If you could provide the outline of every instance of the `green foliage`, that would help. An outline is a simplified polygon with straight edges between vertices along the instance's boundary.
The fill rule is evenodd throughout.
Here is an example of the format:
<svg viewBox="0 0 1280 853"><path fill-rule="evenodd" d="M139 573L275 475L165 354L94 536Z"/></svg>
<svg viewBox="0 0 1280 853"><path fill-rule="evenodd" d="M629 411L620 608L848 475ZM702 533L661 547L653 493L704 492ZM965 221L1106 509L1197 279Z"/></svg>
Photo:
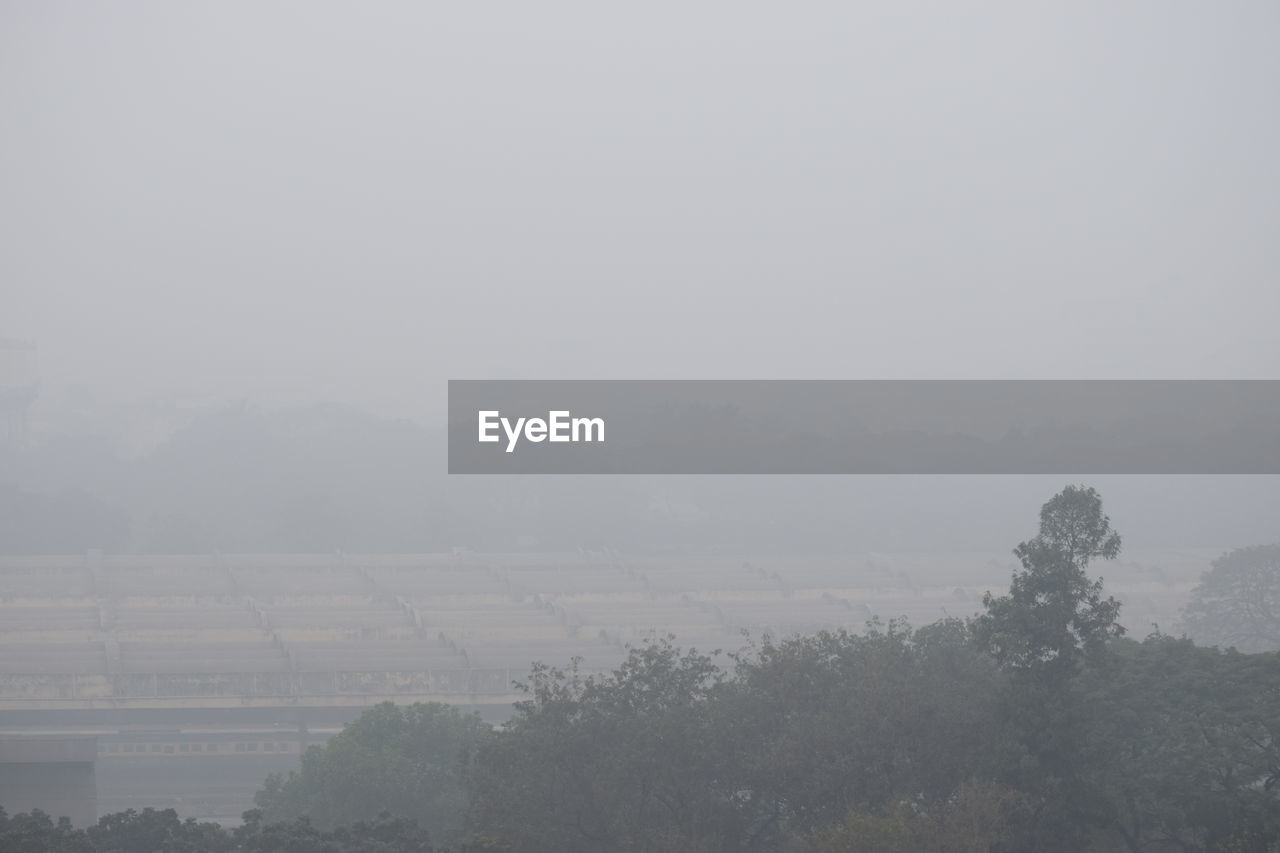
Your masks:
<svg viewBox="0 0 1280 853"><path fill-rule="evenodd" d="M799 853L986 853L998 849L1008 849L1020 840L1032 808L1024 795L996 784L979 782L962 783L947 800L926 807L917 801L902 798L878 812L849 812L844 821L811 834L802 843Z"/></svg>
<svg viewBox="0 0 1280 853"><path fill-rule="evenodd" d="M711 659L692 650L684 654L665 639L636 647L618 670L607 676L587 676L538 665L524 688L532 698L518 705L515 718L503 733L481 745L468 772L472 825L505 839L515 851L553 851L595 853L617 850L734 850L737 830L731 805L732 789L717 769L723 758L716 729L715 696L723 676Z"/></svg>
<svg viewBox="0 0 1280 853"><path fill-rule="evenodd" d="M1092 559L1099 557L1110 560L1118 556L1121 545L1120 535L1111 529L1109 517L1102 513L1100 495L1092 488L1069 485L1043 505L1040 514L1040 534L1029 543L1022 543L1014 553L1022 556L1021 552L1030 548L1049 548L1066 554L1072 564L1084 571Z"/></svg>
<svg viewBox="0 0 1280 853"><path fill-rule="evenodd" d="M1133 851L1161 844L1189 850L1267 849L1262 840L1280 838L1280 714L1280 656L1247 655L1194 646L1190 641L1155 635L1140 643L1118 642L1113 664L1086 672L1081 681L1089 711L1080 758L1088 783L1104 809L1108 827ZM1239 847L1247 842L1264 845Z"/></svg>
<svg viewBox="0 0 1280 853"><path fill-rule="evenodd" d="M719 733L743 796L740 802L756 839L809 831L841 819L851 807L881 809L906 793L933 804L951 795L957 785L986 764L1001 677L992 663L974 650L964 624L953 620L914 633L904 623L870 624L864 636L838 632L765 643L739 656L735 680L724 688Z"/></svg>
<svg viewBox="0 0 1280 853"><path fill-rule="evenodd" d="M1039 534L1014 550L1021 564L1005 597L988 596L985 614L968 623L950 619L915 631L900 622L872 623L863 635L836 632L761 642L737 655L731 675L663 643L638 651L612 679L589 679L539 666L514 725L477 754L469 775L472 825L509 842L513 851L709 850L1054 851L1098 850L1267 851L1280 841L1276 794L1280 789L1280 657L1226 654L1158 636L1141 643L1123 640L1116 603L1086 571L1094 560L1115 558L1121 546L1095 490L1069 486L1041 510Z"/></svg>
<svg viewBox="0 0 1280 853"><path fill-rule="evenodd" d="M506 840L517 853L539 851L692 850L782 849L789 839L843 819L853 805L882 808L907 792L930 804L944 804L984 760L1001 677L994 664L975 650L963 622L948 622L915 633L901 623L873 627L864 637L839 632L765 642L739 655L731 678L707 657L662 641L636 648L618 671L602 678L537 665L526 688L531 695L506 731L480 747L468 772L472 826Z"/></svg>
<svg viewBox="0 0 1280 853"><path fill-rule="evenodd" d="M433 850L428 833L412 820L396 818L384 811L371 821L359 821L350 826L340 826L326 832L317 828L306 818L269 824L264 823L261 811L253 810L245 814L245 823L234 832L237 853L429 853Z"/></svg>
<svg viewBox="0 0 1280 853"><path fill-rule="evenodd" d="M1119 553L1121 539L1111 528L1109 518L1102 512L1100 495L1092 488L1068 486L1041 508L1039 535L1014 549L1022 568L1014 573L1008 595L996 598L988 592L984 598L985 613L974 622L975 636L1002 666L1021 673L1032 673L1055 681L1070 677L1086 655L1100 653L1107 641L1124 633L1118 623L1119 605L1112 597L1103 598L1103 579L1091 580L1085 571L1093 558L1113 559Z"/></svg>
<svg viewBox="0 0 1280 853"><path fill-rule="evenodd" d="M65 817L56 822L39 810L10 817L0 807L0 850L4 853L433 853L428 834L412 820L393 818L385 812L372 819L322 832L305 819L267 825L258 809L245 813L245 824L231 833L216 823L199 823L192 819L180 820L174 810L132 810L106 815L86 831L73 829ZM500 847L462 848L458 853L499 853Z"/></svg>
<svg viewBox="0 0 1280 853"><path fill-rule="evenodd" d="M96 853L93 846L83 831L73 829L68 818L60 818L55 822L49 815L38 809L10 816L0 807L0 851L7 853Z"/></svg>
<svg viewBox="0 0 1280 853"><path fill-rule="evenodd" d="M307 816L320 831L343 824L371 820L384 810L399 817L413 818L445 842L457 837L466 800L459 774L459 759L490 733L490 727L474 715L465 715L454 707L437 703L422 703L399 707L387 701L367 711L324 746L313 746L301 758L301 769L286 778L273 774L254 799L268 824Z"/></svg>
<svg viewBox="0 0 1280 853"><path fill-rule="evenodd" d="M174 809L157 810L148 808L139 813L132 809L102 817L97 824L86 831L94 853L220 853L232 850L232 841L217 823L200 823L192 819L180 820Z"/></svg>
<svg viewBox="0 0 1280 853"><path fill-rule="evenodd" d="M1280 544L1235 549L1214 562L1211 570L1203 575L1184 612L1184 628L1197 642L1225 647L1233 647L1246 652L1280 651Z"/></svg>
<svg viewBox="0 0 1280 853"><path fill-rule="evenodd" d="M1096 558L1114 559L1122 543L1103 510L1100 495L1092 488L1068 486L1041 508L1038 535L1014 548L1022 567L1014 573L1007 596L984 596L985 612L970 623L975 641L1010 677L996 722L1000 729L999 779L1040 802L1029 843L1036 850L1077 850L1085 846L1089 833L1105 822L1104 807L1087 780L1081 760L1089 713L1077 680L1085 665L1105 666L1107 644L1124 634L1118 620L1119 603L1103 594L1103 581L1089 578L1085 568Z"/></svg>

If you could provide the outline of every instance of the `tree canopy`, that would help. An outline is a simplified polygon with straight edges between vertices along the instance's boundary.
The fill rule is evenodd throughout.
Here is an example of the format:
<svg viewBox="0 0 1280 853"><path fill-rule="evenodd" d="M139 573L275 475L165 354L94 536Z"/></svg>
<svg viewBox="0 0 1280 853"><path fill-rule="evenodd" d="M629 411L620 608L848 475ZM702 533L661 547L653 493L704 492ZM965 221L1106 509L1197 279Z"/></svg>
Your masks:
<svg viewBox="0 0 1280 853"><path fill-rule="evenodd" d="M1118 622L1119 604L1112 598L1103 596L1103 579L1091 579L1085 571L1093 558L1115 559L1122 543L1102 509L1101 498L1093 488L1069 486L1041 507L1039 535L1018 545L1013 552L1022 565L1013 575L1008 595L997 597L988 592L983 599L986 612L975 621L975 634L999 663L1013 671L1047 673L1053 678L1063 678L1079 665L1083 656L1099 652L1109 640L1124 634Z"/></svg>
<svg viewBox="0 0 1280 853"><path fill-rule="evenodd" d="M319 831L374 818L383 812L417 820L441 841L453 840L459 832L466 799L459 773L462 758L491 728L475 715L468 715L451 706L432 702L399 707L387 701L368 710L325 745L311 747L302 757L300 770L285 777L273 774L255 798L265 824L308 817Z"/></svg>
<svg viewBox="0 0 1280 853"><path fill-rule="evenodd" d="M1239 548L1217 559L1192 593L1190 602L1184 610L1183 628L1200 643L1235 648L1247 652L1267 652L1280 650L1280 544Z"/></svg>

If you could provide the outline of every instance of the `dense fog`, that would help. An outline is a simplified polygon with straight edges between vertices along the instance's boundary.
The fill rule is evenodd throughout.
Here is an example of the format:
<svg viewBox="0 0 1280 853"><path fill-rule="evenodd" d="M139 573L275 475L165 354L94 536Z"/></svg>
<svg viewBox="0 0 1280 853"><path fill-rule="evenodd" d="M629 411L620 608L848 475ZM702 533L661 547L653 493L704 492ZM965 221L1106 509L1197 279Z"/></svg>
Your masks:
<svg viewBox="0 0 1280 853"><path fill-rule="evenodd" d="M1280 377L1280 190L1277 4L707 4L220 2L9 0L0 5L0 851L111 853L490 851L545 853L957 853L1270 853L1280 848L1280 476L1109 475L1109 467L1020 476L464 476L448 473L448 379L1274 380ZM1275 448L1261 419L1239 433Z"/></svg>
<svg viewBox="0 0 1280 853"><path fill-rule="evenodd" d="M86 424L40 435L27 446L0 450L0 552L13 554L74 553L92 549L145 553L353 551L391 553L469 548L559 550L607 545L647 551L674 547L779 551L910 551L1003 550L1025 525L1026 508L1063 483L1061 476L687 477L448 477L444 471L444 431L403 420L388 420L335 404L273 410L243 404L190 412L148 448L130 450L131 434ZM1266 540L1274 533L1276 477L1096 477L1089 478L1127 519L1131 540L1147 548L1172 546L1215 547Z"/></svg>

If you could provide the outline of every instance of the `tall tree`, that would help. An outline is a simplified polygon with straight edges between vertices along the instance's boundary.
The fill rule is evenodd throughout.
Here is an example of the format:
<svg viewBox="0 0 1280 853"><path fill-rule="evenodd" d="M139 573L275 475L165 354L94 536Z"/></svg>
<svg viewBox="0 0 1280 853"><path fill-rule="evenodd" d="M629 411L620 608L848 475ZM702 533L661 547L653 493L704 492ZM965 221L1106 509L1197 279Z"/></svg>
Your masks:
<svg viewBox="0 0 1280 853"><path fill-rule="evenodd" d="M1069 485L1041 508L1039 534L1013 549L1022 566L1013 575L1008 595L996 597L989 592L984 596L985 613L974 622L975 634L1002 666L1015 672L1036 673L1055 679L1067 678L1085 656L1099 652L1109 639L1123 635L1124 630L1118 623L1119 603L1103 594L1103 579L1090 580L1086 570L1093 558L1114 559L1120 551L1121 538L1111 527L1109 517L1103 513L1101 499L1095 489Z"/></svg>
<svg viewBox="0 0 1280 853"><path fill-rule="evenodd" d="M1022 567L1014 573L1007 596L984 596L986 612L973 621L974 638L1010 676L1003 728L1010 748L1002 755L1004 783L1028 792L1040 803L1029 848L1038 851L1083 850L1091 830L1107 822L1106 805L1089 782L1083 754L1088 735L1088 708L1077 681L1086 663L1104 664L1107 642L1124 634L1118 619L1119 603L1103 594L1103 579L1091 580L1085 570L1095 558L1112 559L1119 553L1121 541L1103 510L1100 495L1092 488L1069 485L1041 508L1039 534L1014 548Z"/></svg>

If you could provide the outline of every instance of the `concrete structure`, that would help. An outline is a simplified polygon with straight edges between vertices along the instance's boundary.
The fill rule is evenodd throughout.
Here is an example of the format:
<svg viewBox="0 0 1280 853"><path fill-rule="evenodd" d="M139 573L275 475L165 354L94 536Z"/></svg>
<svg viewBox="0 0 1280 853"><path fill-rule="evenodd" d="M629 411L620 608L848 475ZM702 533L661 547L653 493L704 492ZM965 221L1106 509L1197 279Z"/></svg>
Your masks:
<svg viewBox="0 0 1280 853"><path fill-rule="evenodd" d="M14 738L0 737L0 804L10 814L40 809L53 816L68 816L74 825L82 828L97 822L97 799L95 769L97 750L96 737L59 738Z"/></svg>

